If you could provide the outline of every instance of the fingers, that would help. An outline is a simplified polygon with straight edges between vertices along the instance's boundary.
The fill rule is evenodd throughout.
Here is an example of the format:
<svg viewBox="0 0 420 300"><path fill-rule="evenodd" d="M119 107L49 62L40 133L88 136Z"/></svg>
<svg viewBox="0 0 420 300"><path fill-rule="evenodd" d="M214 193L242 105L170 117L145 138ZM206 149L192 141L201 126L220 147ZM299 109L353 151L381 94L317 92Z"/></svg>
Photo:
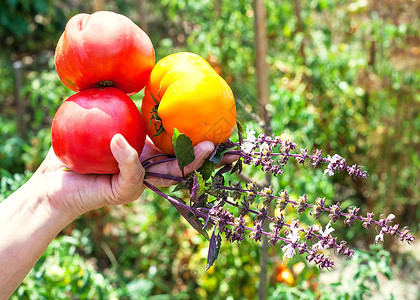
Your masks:
<svg viewBox="0 0 420 300"><path fill-rule="evenodd" d="M195 157L194 161L185 167L184 172L185 175L192 173L195 170L201 167L204 162L214 149L214 147L215 147L213 143L209 141L205 141L198 144L194 147L194 151Z"/></svg>
<svg viewBox="0 0 420 300"><path fill-rule="evenodd" d="M140 162L137 151L132 147L129 144L121 134L116 134L112 139L110 145L111 151L118 163L120 173L113 176L113 193L117 201L123 201L123 203L127 203L133 201L138 198L144 189L143 182L145 172Z"/></svg>
<svg viewBox="0 0 420 300"><path fill-rule="evenodd" d="M147 135L144 147L140 156L140 161L143 161L148 158L154 156L158 154L162 154L162 151L157 148L153 143L149 137Z"/></svg>
<svg viewBox="0 0 420 300"><path fill-rule="evenodd" d="M239 155L235 155L229 154L231 155L224 155L221 161L220 162L216 167L216 168L220 168L227 164L230 164L235 162L239 159Z"/></svg>
<svg viewBox="0 0 420 300"><path fill-rule="evenodd" d="M205 160L211 153L214 149L213 143L208 141L204 141L196 145L194 148L195 160L187 166L186 166L184 170L184 174L186 175L201 167ZM157 165L149 168L147 171L175 177L182 177L181 171L176 160L173 161ZM178 183L178 181L152 176L147 176L147 181L152 184L159 187L167 187Z"/></svg>

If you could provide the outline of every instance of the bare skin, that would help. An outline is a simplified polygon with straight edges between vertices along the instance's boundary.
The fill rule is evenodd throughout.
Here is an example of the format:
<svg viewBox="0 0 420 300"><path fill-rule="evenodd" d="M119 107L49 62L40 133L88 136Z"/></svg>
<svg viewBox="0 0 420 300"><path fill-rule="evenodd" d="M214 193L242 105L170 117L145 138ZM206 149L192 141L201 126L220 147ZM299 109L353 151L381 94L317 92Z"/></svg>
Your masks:
<svg viewBox="0 0 420 300"><path fill-rule="evenodd" d="M0 204L0 299L8 299L35 264L50 243L62 229L78 217L86 212L109 205L117 205L129 203L138 199L145 189L143 184L145 171L140 162L161 152L157 149L148 139L140 159L134 150L121 135L117 134L113 138L110 145L112 153L119 164L120 173L112 175L82 175L71 171L67 171L51 149L41 165L28 182ZM211 142L206 141L194 146L195 160L185 168L185 175L199 168L215 147ZM181 172L175 160L150 167L149 171L156 173L181 177ZM156 186L169 186L175 182L155 177L151 177L146 180ZM228 163L234 161L236 157L228 157L221 163Z"/></svg>

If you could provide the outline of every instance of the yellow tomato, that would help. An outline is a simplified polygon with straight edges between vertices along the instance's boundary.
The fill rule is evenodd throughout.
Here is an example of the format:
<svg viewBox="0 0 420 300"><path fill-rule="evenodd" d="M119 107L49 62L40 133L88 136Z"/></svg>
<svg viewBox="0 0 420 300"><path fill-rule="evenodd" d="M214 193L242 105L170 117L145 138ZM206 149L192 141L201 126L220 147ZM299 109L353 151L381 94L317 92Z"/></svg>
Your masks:
<svg viewBox="0 0 420 300"><path fill-rule="evenodd" d="M153 69L146 87L141 110L149 135L157 147L166 153L174 153L172 142L172 137L175 128L189 137L194 145L207 139L215 144L224 143L232 135L236 122L236 111L233 93L224 79L201 57L192 53L182 52L169 55L158 62Z"/></svg>

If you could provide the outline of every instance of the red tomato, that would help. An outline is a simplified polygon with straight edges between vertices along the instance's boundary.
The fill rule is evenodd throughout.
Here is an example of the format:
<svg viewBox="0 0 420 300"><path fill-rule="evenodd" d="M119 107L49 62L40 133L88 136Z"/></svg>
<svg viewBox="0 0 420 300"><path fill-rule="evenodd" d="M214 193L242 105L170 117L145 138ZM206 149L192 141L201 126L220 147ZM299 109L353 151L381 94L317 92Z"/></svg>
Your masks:
<svg viewBox="0 0 420 300"><path fill-rule="evenodd" d="M133 101L123 92L115 88L93 88L78 93L68 98L57 111L52 124L52 145L55 153L62 162L73 171L84 174L113 174L119 172L118 165L110 149L110 142L113 136L118 133L122 134L132 147L140 154L144 146L146 135L146 130L140 113Z"/></svg>
<svg viewBox="0 0 420 300"><path fill-rule="evenodd" d="M120 89L129 95L135 94L144 88L155 62L155 52L151 41L147 34L128 18L122 15L107 11L102 11L91 14L77 14L69 20L56 48L55 57L55 63L58 74L62 82L72 90L77 92L94 87L103 87L112 86Z"/></svg>

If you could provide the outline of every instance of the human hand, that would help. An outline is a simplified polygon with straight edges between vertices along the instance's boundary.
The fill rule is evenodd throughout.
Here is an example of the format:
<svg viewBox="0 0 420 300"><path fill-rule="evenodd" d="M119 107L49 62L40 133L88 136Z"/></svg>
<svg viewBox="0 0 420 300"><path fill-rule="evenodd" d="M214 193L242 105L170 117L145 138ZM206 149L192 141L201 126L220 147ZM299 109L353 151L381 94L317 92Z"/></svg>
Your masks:
<svg viewBox="0 0 420 300"><path fill-rule="evenodd" d="M153 145L151 141L147 140L140 159L135 151L119 133L112 138L110 146L113 154L119 165L120 173L111 175L99 175L93 174L85 175L66 170L63 164L59 160L51 149L44 161L28 183L32 183L39 191L41 198L48 199L48 204L66 215L69 222L85 212L108 205L126 204L137 199L145 189L143 183L145 171L140 162L161 152ZM200 167L213 150L215 146L210 142L206 141L194 146L195 160L185 168L185 174L190 173ZM148 171L175 177L181 177L181 172L175 159L167 162L149 167ZM156 186L168 186L176 183L176 181L154 177L147 177L148 182Z"/></svg>
<svg viewBox="0 0 420 300"><path fill-rule="evenodd" d="M171 185L177 184L179 179L182 179L182 173L175 158L162 154L162 151L157 148L148 138L146 141L146 146L141 155L140 159L146 169L146 175L145 180L152 185L159 187L167 187ZM200 167L213 151L215 147L211 141L205 141L198 144L194 147L195 160L184 168L184 174L187 175ZM236 155L225 155L216 167L219 168L223 166L235 162L240 157ZM153 176L152 174L157 174L157 176ZM174 176L173 180L169 179Z"/></svg>
<svg viewBox="0 0 420 300"><path fill-rule="evenodd" d="M145 188L144 183L145 171L136 152L121 135L117 134L112 139L110 145L111 150L119 165L120 173L111 175L84 175L67 170L51 149L42 164L28 182L0 203L0 242L0 277L5 279L0 282L0 299L5 295L10 295L17 287L39 258L53 238L67 225L80 215L88 211L108 205L124 204L137 200ZM200 167L209 154L213 151L214 145L210 142L203 142L195 146L194 151L196 158L185 170L187 174ZM175 159L148 167L148 172L156 173L174 177L180 176L180 170ZM154 155L160 153L148 139L141 158L146 160L148 155ZM174 181L153 177L148 180L158 186L169 186Z"/></svg>

